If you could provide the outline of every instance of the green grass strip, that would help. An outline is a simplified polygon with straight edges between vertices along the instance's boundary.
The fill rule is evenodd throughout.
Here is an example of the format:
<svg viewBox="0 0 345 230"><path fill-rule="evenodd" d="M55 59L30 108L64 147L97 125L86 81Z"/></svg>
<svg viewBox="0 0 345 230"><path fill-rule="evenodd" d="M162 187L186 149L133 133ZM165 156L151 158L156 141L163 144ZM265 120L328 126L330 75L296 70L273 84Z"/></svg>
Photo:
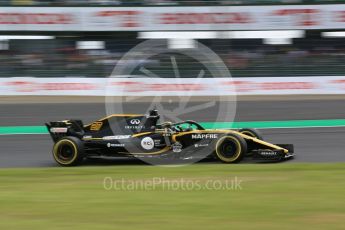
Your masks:
<svg viewBox="0 0 345 230"><path fill-rule="evenodd" d="M275 128L299 128L322 127L340 127L345 126L345 119L335 119L331 120L300 120L278 121L259 121L237 122L201 122L200 124L206 128L209 129L238 128L258 128L262 129ZM10 126L6 127L0 127L0 135L4 135L9 134L7 135L22 134L47 134L48 132L46 126Z"/></svg>
<svg viewBox="0 0 345 230"><path fill-rule="evenodd" d="M135 229L148 230L157 229L164 230L187 229L208 230L248 229L265 230L288 229L320 230L329 229L344 229L345 207L345 163L340 164L251 164L238 165L216 164L196 164L184 167L164 167L125 165L118 165L107 167L46 168L26 169L0 169L0 229L20 230L25 229L39 230L48 228L53 230L66 229L80 230L91 229L119 229L128 230Z"/></svg>

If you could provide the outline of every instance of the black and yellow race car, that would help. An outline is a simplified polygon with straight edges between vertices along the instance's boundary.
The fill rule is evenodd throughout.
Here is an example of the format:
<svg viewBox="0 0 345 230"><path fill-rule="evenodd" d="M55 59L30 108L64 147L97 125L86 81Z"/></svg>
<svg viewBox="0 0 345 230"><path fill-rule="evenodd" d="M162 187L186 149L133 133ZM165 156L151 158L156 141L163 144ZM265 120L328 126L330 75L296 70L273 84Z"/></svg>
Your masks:
<svg viewBox="0 0 345 230"><path fill-rule="evenodd" d="M56 162L63 166L72 166L80 164L86 158L121 157L156 159L164 163L181 161L200 158L214 158L226 163L235 163L240 162L243 158L248 157L260 160L277 161L294 158L293 144L274 144L264 141L258 130L252 129L243 129L239 130L227 129L206 129L196 122L188 120L183 122L175 123L167 122L159 123L160 116L156 110L151 110L148 115L130 114L116 114L106 117L84 126L81 120L68 120L45 123L54 142L53 152L53 156Z"/></svg>

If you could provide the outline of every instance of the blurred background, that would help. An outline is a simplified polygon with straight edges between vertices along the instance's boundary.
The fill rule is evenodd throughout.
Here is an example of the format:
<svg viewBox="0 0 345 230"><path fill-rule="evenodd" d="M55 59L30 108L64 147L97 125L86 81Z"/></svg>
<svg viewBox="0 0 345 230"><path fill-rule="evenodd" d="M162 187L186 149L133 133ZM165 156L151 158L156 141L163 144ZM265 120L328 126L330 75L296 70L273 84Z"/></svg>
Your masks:
<svg viewBox="0 0 345 230"><path fill-rule="evenodd" d="M0 0L0 40L0 77L37 77L41 78L64 77L85 77L100 78L109 76L112 70L122 55L145 39L156 38L170 39L172 46L177 44L178 48L193 48L191 41L198 41L208 46L220 56L228 67L233 77L257 77L342 76L345 72L345 33L341 32L345 18L345 6L341 5L344 1L320 0L221 0L217 1L153 0L91 0L87 1L71 0L60 1L52 0ZM141 63L163 77L170 77L170 60L162 57ZM183 71L182 77L191 77L193 70L199 66L191 60L186 60L179 66Z"/></svg>
<svg viewBox="0 0 345 230"><path fill-rule="evenodd" d="M262 4L266 5L281 4L298 4L303 3L307 4L314 3L341 3L341 0L88 0L84 1L78 0L1 0L2 4L11 6L14 5L23 5L28 6L32 5L43 6L100 6L104 5L107 6L170 6L202 6L225 5L257 5Z"/></svg>

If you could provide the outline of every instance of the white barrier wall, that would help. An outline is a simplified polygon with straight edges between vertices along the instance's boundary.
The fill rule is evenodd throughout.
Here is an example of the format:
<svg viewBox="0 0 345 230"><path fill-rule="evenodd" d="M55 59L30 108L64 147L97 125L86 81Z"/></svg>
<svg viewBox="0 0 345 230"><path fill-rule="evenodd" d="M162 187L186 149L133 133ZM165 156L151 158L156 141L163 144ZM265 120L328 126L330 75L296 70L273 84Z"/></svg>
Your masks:
<svg viewBox="0 0 345 230"><path fill-rule="evenodd" d="M269 6L232 6L198 7L81 7L0 7L0 31L114 31L144 31L171 30L175 31L180 30L268 30L301 29L341 29L345 28L345 4L332 4L328 5L291 5Z"/></svg>
<svg viewBox="0 0 345 230"><path fill-rule="evenodd" d="M139 96L177 96L182 95L186 96L191 95L201 96L216 95L284 95L307 94L345 94L345 77L321 76L323 77L278 77L256 78L235 78L231 79L223 78L183 79L164 79L132 78L0 78L0 95L68 95L91 96L104 96L108 95L117 96L128 96L132 95Z"/></svg>

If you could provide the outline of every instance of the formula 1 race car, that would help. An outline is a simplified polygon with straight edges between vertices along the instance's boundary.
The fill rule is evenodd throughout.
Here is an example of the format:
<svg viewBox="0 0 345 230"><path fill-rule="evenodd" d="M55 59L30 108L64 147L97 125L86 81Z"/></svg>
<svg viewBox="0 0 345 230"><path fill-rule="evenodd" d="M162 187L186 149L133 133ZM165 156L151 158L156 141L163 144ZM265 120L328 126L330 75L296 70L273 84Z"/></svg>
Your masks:
<svg viewBox="0 0 345 230"><path fill-rule="evenodd" d="M160 116L156 110L151 110L148 115L128 114L115 114L99 120L84 126L81 120L68 120L45 123L54 142L53 152L53 156L56 162L63 166L72 166L80 164L86 158L121 157L163 159L167 162L174 160L172 159L186 160L199 157L215 158L225 163L236 163L241 161L245 157L249 157L260 160L277 161L293 158L294 154L293 145L289 144L273 144L263 141L262 137L258 130L252 129L230 130L232 129L205 129L198 123L190 120L178 123L165 122L160 124L158 123Z"/></svg>

